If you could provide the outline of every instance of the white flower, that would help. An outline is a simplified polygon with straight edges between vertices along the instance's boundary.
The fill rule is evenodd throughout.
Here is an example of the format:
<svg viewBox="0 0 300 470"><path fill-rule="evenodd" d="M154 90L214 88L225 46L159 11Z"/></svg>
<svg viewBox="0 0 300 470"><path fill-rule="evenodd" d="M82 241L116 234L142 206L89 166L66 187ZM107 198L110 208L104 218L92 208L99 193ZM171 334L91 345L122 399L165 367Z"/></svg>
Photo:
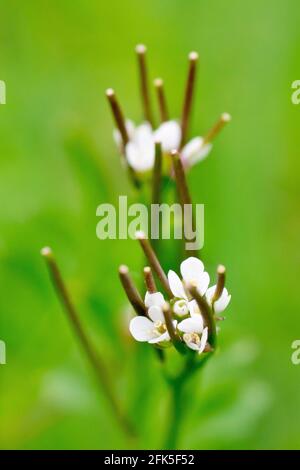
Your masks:
<svg viewBox="0 0 300 470"><path fill-rule="evenodd" d="M126 119L125 124L125 126L129 140L133 139L136 127L133 121L128 119ZM120 152L122 152L123 144L122 137L120 132L119 129L115 128L113 131L113 138Z"/></svg>
<svg viewBox="0 0 300 470"><path fill-rule="evenodd" d="M125 147L125 154L128 164L136 171L142 173L152 169L155 161L155 142L161 142L163 153L170 154L172 150L179 150L181 139L181 126L177 121L173 120L163 122L154 132L149 122L145 122L136 127L132 121L127 119L125 125L129 140ZM207 156L213 146L210 143L203 145L203 137L195 137L182 148L181 153L182 162L187 169ZM123 151L122 142L122 138L119 130L114 128L113 136L119 150Z"/></svg>
<svg viewBox="0 0 300 470"><path fill-rule="evenodd" d="M189 309L187 300L181 299L175 302L173 306L173 313L179 317L183 317L189 314Z"/></svg>
<svg viewBox="0 0 300 470"><path fill-rule="evenodd" d="M212 148L212 144L210 143L204 144L203 137L195 137L186 144L183 148L181 152L181 156L184 167L189 168L200 161L207 157L210 152Z"/></svg>
<svg viewBox="0 0 300 470"><path fill-rule="evenodd" d="M189 257L181 263L180 268L181 273L183 280L182 282L179 277L174 271L170 270L168 273L168 279L170 287L174 297L188 301L188 297L185 289L185 285L193 284L197 289L200 295L204 295L208 287L210 279L208 273L204 271L204 266L201 260L197 258L193 257Z"/></svg>
<svg viewBox="0 0 300 470"><path fill-rule="evenodd" d="M125 153L126 159L130 167L134 169L137 172L145 172L153 168L155 157L155 145L153 137L153 133L151 125L147 122L145 122L140 125L135 127L132 121L127 120L125 125L128 134L129 140L125 147ZM114 130L114 138L119 148L123 145L119 130Z"/></svg>
<svg viewBox="0 0 300 470"><path fill-rule="evenodd" d="M173 120L162 123L154 133L154 139L161 142L163 152L169 153L173 150L179 150L182 134L180 124L176 121ZM208 155L212 147L211 143L204 144L203 138L199 136L192 139L181 149L181 156L183 164L187 169L202 160Z"/></svg>
<svg viewBox="0 0 300 470"><path fill-rule="evenodd" d="M206 294L206 298L210 306L213 306L215 314L216 313L220 313L224 311L228 305L231 299L231 295L229 295L227 289L224 287L221 295L219 299L214 302L211 300L213 300L214 292L215 294L216 285L214 285L207 290Z"/></svg>
<svg viewBox="0 0 300 470"><path fill-rule="evenodd" d="M148 309L148 314L149 318L144 316L135 316L130 322L129 328L130 332L135 339L140 342L147 342L151 344L158 344L165 343L170 341L170 337L166 326L162 308L165 302L162 294L158 292L151 294L147 291L145 298L145 304ZM172 321L175 329L177 325L177 321Z"/></svg>
<svg viewBox="0 0 300 470"><path fill-rule="evenodd" d="M162 308L165 302L163 295L160 292L150 293L147 291L145 295L145 297L144 302L146 307L149 308L153 306L156 306Z"/></svg>
<svg viewBox="0 0 300 470"><path fill-rule="evenodd" d="M160 142L162 147L163 152L167 153L171 153L171 151L175 149L175 150L179 149L181 138L181 128L178 122L174 120L170 120L165 122L160 125L158 129L154 133L154 140Z"/></svg>
<svg viewBox="0 0 300 470"><path fill-rule="evenodd" d="M206 327L204 328L202 315L200 313L197 305L195 300L190 302L190 309L191 317L186 319L182 321L178 324L178 330L184 333L183 335L183 339L189 348L196 351L200 354L204 351L207 342L208 336L208 328Z"/></svg>

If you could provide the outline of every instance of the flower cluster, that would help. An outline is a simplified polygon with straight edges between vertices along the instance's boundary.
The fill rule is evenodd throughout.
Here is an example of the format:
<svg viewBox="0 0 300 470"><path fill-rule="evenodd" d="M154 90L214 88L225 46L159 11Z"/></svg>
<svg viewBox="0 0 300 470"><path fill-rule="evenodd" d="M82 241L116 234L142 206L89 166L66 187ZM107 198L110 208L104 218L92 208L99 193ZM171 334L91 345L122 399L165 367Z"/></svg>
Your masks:
<svg viewBox="0 0 300 470"><path fill-rule="evenodd" d="M137 126L130 119L125 119L113 89L108 89L106 94L110 103L116 126L113 132L113 136L119 150L124 155L126 164L130 170L138 175L148 172L153 169L155 160L155 143L160 142L164 159L166 172L170 173L170 156L172 151L176 150L180 152L180 157L184 168L188 169L198 162L204 159L210 152L212 148L212 141L222 128L231 118L228 113L223 113L217 122L205 136L196 136L187 142L187 134L191 111L195 83L196 67L198 60L198 54L194 52L189 53L189 68L181 116L180 120L169 118L162 79L155 79L154 83L157 93L160 115L160 124L155 127L151 109L148 85L148 77L145 57L146 47L140 44L136 49L140 74L141 94L144 111L144 122Z"/></svg>
<svg viewBox="0 0 300 470"><path fill-rule="evenodd" d="M129 329L132 336L139 342L147 342L161 348L164 348L181 343L200 354L212 350L215 345L216 322L222 318L218 315L225 310L229 303L231 298L225 286L225 266L219 266L217 271L218 275L218 283L208 288L210 281L209 274L204 270L204 266L201 260L195 257L189 257L182 262L180 268L182 279L171 269L168 273L167 279L170 298L166 301L163 294L157 291L150 267L145 268L147 274L145 278L147 289L144 301L138 300L142 306L140 311L136 309L136 302L132 294L133 289L137 295L137 288L128 289L128 285L133 282L128 279L129 274L127 268L121 267L120 272L122 282L128 297L138 314L130 322ZM123 282L125 276L128 282ZM150 255L149 262L153 261ZM157 274L161 277L159 270ZM153 263L154 268L157 263Z"/></svg>
<svg viewBox="0 0 300 470"><path fill-rule="evenodd" d="M144 232L137 232L136 237L140 244L149 263L144 269L144 277L147 290L143 299L131 277L127 266L122 265L119 269L119 276L125 292L136 314L130 321L129 328L131 334L138 342L147 342L155 347L160 359L164 359L163 349L172 345L182 354L192 351L194 352L186 357L185 366L175 374L164 373L168 385L173 388L173 409L167 448L175 448L174 444L179 429L177 407L184 383L205 361L206 355L203 360L195 361L196 355L213 351L216 346L216 321L224 319L218 315L228 306L231 297L225 287L225 267L220 265L217 270L217 283L209 288L210 278L197 254L187 257L180 265L181 279L172 269L166 275L150 242ZM187 206L192 210L186 211L180 221L184 234L184 249L190 253L187 242L192 242L185 228L194 226L192 203L186 177L187 169L206 157L212 148L212 141L231 116L225 113L204 137L195 137L187 143L188 126L190 118L198 55L194 53L189 54L189 69L180 121L169 119L162 79L155 80L161 121L159 125L155 127L150 104L144 45L136 48L140 73L141 93L144 111L144 122L136 127L132 121L125 119L113 90L109 89L106 94L110 104L115 122L114 138L123 156L131 178L136 187L140 189L142 180L141 175L153 169L151 173L152 191L152 204L159 205L166 192L163 177L167 175L175 179L178 200L183 208ZM72 327L75 332L118 421L124 430L131 436L136 436L131 422L120 405L105 364L94 348L70 297L51 249L45 246L42 250L54 286ZM156 281L160 282L162 293L156 288ZM158 237L153 237L156 242L156 247L160 245ZM174 256L178 257L178 250L174 250Z"/></svg>
<svg viewBox="0 0 300 470"><path fill-rule="evenodd" d="M126 120L126 128L129 140L125 147L125 154L127 163L132 169L138 173L142 173L153 169L155 158L155 142L160 142L162 147L163 153L166 160L173 150L179 149L181 138L181 128L178 121L172 120L164 122L155 130L148 121L137 126L130 120ZM189 168L206 157L209 153L212 147L211 142L205 143L204 138L199 136L192 139L182 148L181 153L182 162L185 168ZM122 150L122 138L119 130L115 129L113 135L118 148ZM230 118L225 113L222 118L225 120Z"/></svg>
<svg viewBox="0 0 300 470"><path fill-rule="evenodd" d="M178 351L185 352L190 349L200 354L214 349L216 342L216 322L220 319L219 315L228 305L230 297L225 287L225 268L219 265L217 283L209 288L210 279L197 253L189 253L181 264L180 268L182 279L171 269L166 276L161 266L158 258L145 234L138 232L137 237L149 262L144 272L147 291L144 300L133 282L126 266L121 266L119 272L121 281L128 298L137 314L130 322L129 331L137 341L149 343L159 348L165 348L173 344ZM143 174L151 171L152 185L152 204L161 203L163 175L168 175L175 179L179 199L182 206L193 206L186 177L187 170L208 155L212 147L213 139L230 119L230 115L226 113L222 114L218 121L204 137L198 136L188 141L187 137L194 93L198 54L194 52L189 54L189 67L180 120L170 119L162 79L156 79L154 83L157 93L160 115L160 125L155 125L151 106L146 63L146 47L141 45L136 48L140 75L141 94L144 113L144 122L136 126L131 120L125 119L114 90L108 89L106 94L109 101L115 122L114 139L124 158L134 183L139 186ZM192 211L181 222L183 229L193 225L194 220ZM157 289L152 270L160 281L164 294Z"/></svg>

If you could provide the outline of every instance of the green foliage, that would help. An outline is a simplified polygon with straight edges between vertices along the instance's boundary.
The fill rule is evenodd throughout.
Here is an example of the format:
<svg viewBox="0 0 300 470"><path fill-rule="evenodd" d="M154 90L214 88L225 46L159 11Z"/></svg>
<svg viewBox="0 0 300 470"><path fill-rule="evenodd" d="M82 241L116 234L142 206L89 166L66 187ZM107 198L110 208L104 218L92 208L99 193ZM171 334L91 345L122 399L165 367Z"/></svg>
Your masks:
<svg viewBox="0 0 300 470"><path fill-rule="evenodd" d="M133 48L138 41L148 44L152 78L163 75L172 115L179 115L183 91L187 52L197 50L200 55L200 69L191 135L205 132L221 112L229 111L234 120L217 140L212 153L206 161L194 168L189 177L194 201L205 204L205 246L203 254L207 269L212 276L219 261L226 265L232 301L221 330L219 351L200 375L195 376L185 398L186 413L179 445L185 448L299 448L300 395L299 390L300 367L290 364L291 342L300 337L299 296L299 141L300 108L290 102L290 84L299 77L300 6L298 1L206 1L112 0L106 3L97 1L51 1L42 6L36 1L18 2L3 0L1 4L1 80L6 80L7 104L0 107L0 280L0 336L7 344L7 365L0 367L0 448L101 448L160 447L163 440L168 418L168 392L156 357L147 345L136 345L127 335L126 300L118 281L117 268L120 263L127 263L138 280L141 273L142 256L134 241L99 241L96 237L96 206L102 202L116 202L117 195L131 193L111 137L112 122L103 91L110 85L116 89L129 116L139 121L140 111ZM71 333L50 284L39 250L43 245L51 245L57 257L72 296L115 380L119 397L128 410L141 435L140 441L128 441L117 426Z"/></svg>

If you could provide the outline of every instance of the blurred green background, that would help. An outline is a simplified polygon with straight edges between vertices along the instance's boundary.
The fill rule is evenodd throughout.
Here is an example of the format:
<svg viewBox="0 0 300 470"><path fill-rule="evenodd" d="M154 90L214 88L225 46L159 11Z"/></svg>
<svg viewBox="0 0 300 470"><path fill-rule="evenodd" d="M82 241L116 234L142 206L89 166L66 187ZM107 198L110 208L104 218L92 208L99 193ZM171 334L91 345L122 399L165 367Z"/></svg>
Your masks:
<svg viewBox="0 0 300 470"><path fill-rule="evenodd" d="M161 377L158 363L147 345L138 345L126 335L126 301L116 274L119 263L127 263L139 279L142 256L134 241L99 241L96 237L96 206L102 202L115 202L119 194L131 193L111 136L112 121L103 91L110 86L115 88L129 117L140 121L141 115L134 52L135 43L147 43L151 77L163 76L173 117L180 115L188 51L197 50L201 56L191 135L205 132L223 110L232 113L233 121L217 140L210 158L193 169L189 177L194 201L205 203L205 247L202 253L211 276L219 262L226 264L232 301L220 337L220 350L201 375L196 377L187 397L186 412L179 448L299 448L300 396L300 368L291 363L291 342L300 337L299 292L300 260L299 242L300 176L299 149L300 107L291 104L291 82L300 78L300 6L297 0L234 1L210 0L112 0L108 2L75 0L34 1L0 0L0 78L7 84L7 104L0 107L0 283L0 338L7 343L7 365L0 367L0 448L160 448L167 418L168 392ZM38 250L45 245L52 246L84 322L107 363L120 399L139 428L140 440L129 441L118 427L103 396L99 391L57 301Z"/></svg>

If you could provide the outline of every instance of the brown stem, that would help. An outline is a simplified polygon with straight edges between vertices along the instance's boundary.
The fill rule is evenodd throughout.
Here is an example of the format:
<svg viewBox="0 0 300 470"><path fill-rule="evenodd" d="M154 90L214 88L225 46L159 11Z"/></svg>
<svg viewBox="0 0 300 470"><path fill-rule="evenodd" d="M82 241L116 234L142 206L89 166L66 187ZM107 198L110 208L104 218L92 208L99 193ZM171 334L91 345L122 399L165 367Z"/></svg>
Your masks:
<svg viewBox="0 0 300 470"><path fill-rule="evenodd" d="M155 204L156 205L160 204L162 185L162 150L160 142L155 142L155 160L152 175L152 205L150 209L151 211ZM158 252L159 242L159 224L157 216L154 218L150 216L149 221L151 237L153 237L153 248Z"/></svg>
<svg viewBox="0 0 300 470"><path fill-rule="evenodd" d="M122 285L127 296L129 301L137 314L138 315L146 315L146 309L143 301L139 293L130 276L128 267L122 264L119 268L119 275Z"/></svg>
<svg viewBox="0 0 300 470"><path fill-rule="evenodd" d="M195 52L191 52L189 55L189 67L187 80L186 85L184 100L182 112L181 123L182 136L181 137L181 147L183 146L186 140L191 111L192 104L195 84L196 72L198 58L198 54Z"/></svg>
<svg viewBox="0 0 300 470"><path fill-rule="evenodd" d="M165 290L168 294L170 298L174 298L170 288L167 277L163 270L157 257L149 241L143 232L136 232L136 238L139 242L152 268L156 273L161 283Z"/></svg>
<svg viewBox="0 0 300 470"><path fill-rule="evenodd" d="M156 141L155 146L155 161L153 169L152 184L152 204L159 204L160 202L161 181L162 171L162 154L161 143Z"/></svg>
<svg viewBox="0 0 300 470"><path fill-rule="evenodd" d="M200 295L195 285L188 285L188 289L191 295L196 301L203 318L204 322L204 326L208 328L208 340L212 348L214 348L216 343L216 328L212 310L207 302L205 297Z"/></svg>
<svg viewBox="0 0 300 470"><path fill-rule="evenodd" d="M184 207L184 204L192 204L191 198L187 182L186 177L185 171L179 154L177 150L173 150L171 153L172 157L173 165L175 176L176 183L181 203Z"/></svg>
<svg viewBox="0 0 300 470"><path fill-rule="evenodd" d="M208 352L214 352L214 348L212 348L212 346L207 342L203 351L207 353Z"/></svg>
<svg viewBox="0 0 300 470"><path fill-rule="evenodd" d="M215 321L224 321L225 319L225 317L223 316L219 316L215 315Z"/></svg>
<svg viewBox="0 0 300 470"><path fill-rule="evenodd" d="M170 306L168 303L165 303L164 307L163 305L163 313L165 320L166 326L170 337L173 342L177 341L178 339L172 320Z"/></svg>
<svg viewBox="0 0 300 470"><path fill-rule="evenodd" d="M131 425L123 413L115 396L113 388L108 376L105 366L101 358L94 348L82 324L79 316L71 300L68 292L66 288L59 269L54 257L51 249L47 247L41 250L41 253L45 260L49 271L50 276L59 299L60 300L71 326L81 345L90 363L93 368L99 383L107 398L116 417L126 433L133 434Z"/></svg>
<svg viewBox="0 0 300 470"><path fill-rule="evenodd" d="M157 292L157 288L155 282L152 272L151 268L147 266L148 267L145 267L143 271L144 273L145 285L146 283L147 291L151 294L155 293Z"/></svg>
<svg viewBox="0 0 300 470"><path fill-rule="evenodd" d="M191 228L195 234L195 222L193 216L193 212L192 201L187 182L185 171L179 154L177 150L173 150L171 153L176 183L180 201L182 208L184 216L183 223L183 228L185 239L185 247L192 240L187 240L185 227ZM186 256L198 256L197 250L186 250Z"/></svg>
<svg viewBox="0 0 300 470"><path fill-rule="evenodd" d="M177 334L173 324L171 311L169 303L166 302L163 307L163 313L167 330L169 334L170 338L176 349L176 350L182 354L184 354L186 351L185 347L180 338Z"/></svg>
<svg viewBox="0 0 300 470"><path fill-rule="evenodd" d="M204 137L203 140L202 146L203 146L212 141L220 132L227 123L231 121L231 116L227 113L223 113L215 124L208 132Z"/></svg>
<svg viewBox="0 0 300 470"><path fill-rule="evenodd" d="M121 108L117 100L114 90L110 88L106 90L106 95L110 104L115 123L121 135L124 149L129 140L124 118Z"/></svg>
<svg viewBox="0 0 300 470"><path fill-rule="evenodd" d="M112 113L115 121L116 126L121 134L123 150L123 153L126 159L125 149L126 145L129 141L129 138L126 127L125 122L121 108L117 100L114 90L110 88L106 91L106 95L111 106ZM129 177L135 188L140 189L141 184L133 168L129 166L126 158Z"/></svg>
<svg viewBox="0 0 300 470"><path fill-rule="evenodd" d="M215 291L212 299L212 303L213 303L218 300L221 296L225 285L225 276L226 270L224 266L223 265L219 265L217 269L217 283Z"/></svg>
<svg viewBox="0 0 300 470"><path fill-rule="evenodd" d="M153 125L152 113L150 103L148 83L148 77L146 61L146 54L147 48L141 44L136 46L136 51L138 62L140 81L141 96L144 110L144 115L146 120L152 125Z"/></svg>
<svg viewBox="0 0 300 470"><path fill-rule="evenodd" d="M164 83L162 79L158 78L154 80L154 85L156 90L159 108L161 122L164 122L169 120L169 115L165 96L164 87Z"/></svg>

